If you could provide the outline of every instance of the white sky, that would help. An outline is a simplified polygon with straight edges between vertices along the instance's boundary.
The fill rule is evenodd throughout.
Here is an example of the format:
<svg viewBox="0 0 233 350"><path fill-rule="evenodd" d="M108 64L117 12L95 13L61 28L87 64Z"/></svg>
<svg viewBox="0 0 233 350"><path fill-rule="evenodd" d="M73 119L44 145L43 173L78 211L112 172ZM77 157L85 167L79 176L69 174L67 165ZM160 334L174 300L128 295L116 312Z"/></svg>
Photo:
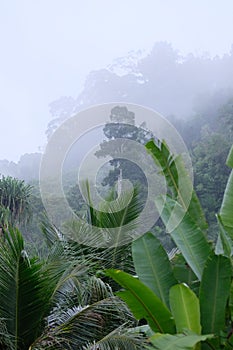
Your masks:
<svg viewBox="0 0 233 350"><path fill-rule="evenodd" d="M47 124L50 119L48 104L63 95L77 96L81 89L86 76L90 70L102 68L111 63L114 58L126 55L130 50L150 49L156 41L161 41L165 40L172 43L173 47L184 54L191 52L198 54L209 52L212 56L229 52L233 41L233 0L227 0L85 0L0 0L0 41L1 47L0 62L0 115L1 120L0 129L0 159L18 160L23 153L38 151L38 146L44 145L45 139L44 134Z"/></svg>

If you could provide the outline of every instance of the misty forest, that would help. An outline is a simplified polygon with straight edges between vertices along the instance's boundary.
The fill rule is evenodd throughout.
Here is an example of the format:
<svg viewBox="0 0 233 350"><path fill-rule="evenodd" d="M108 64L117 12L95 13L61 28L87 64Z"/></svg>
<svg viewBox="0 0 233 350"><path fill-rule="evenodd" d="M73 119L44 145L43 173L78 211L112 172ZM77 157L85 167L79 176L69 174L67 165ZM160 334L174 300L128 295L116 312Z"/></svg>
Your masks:
<svg viewBox="0 0 233 350"><path fill-rule="evenodd" d="M51 119L45 132L48 142L59 126L71 116L88 107L109 102L115 103L103 129L97 134L90 135L79 141L70 154L63 170L63 187L67 201L74 212L88 223L98 228L116 228L120 236L121 229L139 216L147 198L147 182L143 173L137 166L125 159L115 159L113 150L105 146L119 137L140 143L160 170L159 175L166 184L167 192L163 199L163 208L159 218L147 233L132 241L117 245L95 246L74 238L89 234L79 221L62 219L64 208L59 197L53 199L54 223L47 214L40 193L39 175L42 152L23 154L18 162L0 160L0 297L0 349L78 349L82 350L141 349L233 349L233 288L232 275L233 233L233 47L230 53L214 57L192 54L182 55L168 42L156 42L149 53L133 52L117 59L106 68L89 72L82 90L77 97L63 96L49 104ZM191 158L194 178L193 187L182 158L173 154L169 147L169 140L158 139L146 127L137 127L134 113L124 103L138 104L159 112L175 127L183 139ZM101 145L95 156L99 158L112 157L110 161L99 171L97 184L107 210L99 211L92 207L91 201L85 201L80 188L75 179L84 151L93 146L95 140ZM129 179L133 186L133 195L122 210L117 187L122 179ZM182 218L174 230L167 230L170 214L175 206ZM191 188L191 197L188 205L185 196ZM87 193L90 185L87 178L85 185ZM179 173L186 179L180 184ZM126 190L121 200L128 199ZM110 202L114 200L116 206L114 210Z"/></svg>

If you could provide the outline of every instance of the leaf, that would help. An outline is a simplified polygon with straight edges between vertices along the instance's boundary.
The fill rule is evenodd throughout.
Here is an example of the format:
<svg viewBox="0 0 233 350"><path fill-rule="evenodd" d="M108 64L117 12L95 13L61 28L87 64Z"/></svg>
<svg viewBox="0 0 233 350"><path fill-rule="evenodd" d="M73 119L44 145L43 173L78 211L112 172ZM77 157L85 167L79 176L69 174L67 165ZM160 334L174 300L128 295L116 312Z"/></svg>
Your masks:
<svg viewBox="0 0 233 350"><path fill-rule="evenodd" d="M82 184L82 191L88 204L88 215L89 225L82 225L86 227L88 232L84 232L85 239L83 239L81 234L78 241L90 245L90 225L92 226L93 235L96 241L91 243L93 245L101 247L117 247L129 243L132 239L131 234L137 227L138 223L137 219L143 206L140 200L138 187L136 186L131 190L123 188L120 196L114 199L114 194L112 191L109 197L98 203L98 209L94 208L91 192L91 188L92 184L86 181ZM88 242L85 242L87 234L88 236ZM82 229L78 231L84 230Z"/></svg>
<svg viewBox="0 0 233 350"><path fill-rule="evenodd" d="M232 317L233 313L233 282L232 280L230 290L229 305L229 310L230 318Z"/></svg>
<svg viewBox="0 0 233 350"><path fill-rule="evenodd" d="M24 243L21 233L16 229L10 229L5 234L5 241L1 241L0 252L0 295L1 299L0 308L0 318L5 320L6 327L8 332L14 339L15 348L19 349L23 342L25 346L29 346L36 336L41 326L41 321L47 310L47 304L46 285L45 280L42 276L42 271L41 264L34 259L30 261L24 248Z"/></svg>
<svg viewBox="0 0 233 350"><path fill-rule="evenodd" d="M170 289L170 303L172 314L175 320L176 327L177 333L182 333L185 329L189 329L197 334L201 334L200 314L200 310L199 301L197 297L193 291L189 287L184 284L177 284Z"/></svg>
<svg viewBox="0 0 233 350"><path fill-rule="evenodd" d="M141 320L139 319L145 318L153 331L159 331L163 333L165 332L174 333L175 329L174 321L170 312L167 308L155 294L145 285L140 281L134 277L122 271L118 270L107 270L106 275L111 277L126 290L117 293L117 295L125 301L134 315L136 319Z"/></svg>
<svg viewBox="0 0 233 350"><path fill-rule="evenodd" d="M225 313L227 301L230 293L231 280L232 274L232 268L230 259L224 256L220 255L216 255L212 254L207 261L206 266L203 272L202 280L200 286L200 292L199 297L200 301L201 319L202 329L203 333L217 333L224 328L225 322Z"/></svg>
<svg viewBox="0 0 233 350"><path fill-rule="evenodd" d="M127 319L127 309L122 307L123 303L120 299L112 296L110 296L91 304L83 307L80 305L77 307L68 308L61 310L56 314L52 314L49 320L49 331L42 335L37 341L39 343L45 343L45 339L49 343L53 338L55 342L59 340L62 346L58 349L66 349L68 343L72 349L82 349L91 342L100 343L104 344L105 343L116 343L117 339L117 334L119 330L120 326L125 326L124 321L129 322L130 318ZM123 340L119 335L118 340L130 341L130 337L126 337L126 333ZM128 328L124 327L125 334Z"/></svg>
<svg viewBox="0 0 233 350"><path fill-rule="evenodd" d="M211 335L202 335L192 334L188 335L180 334L175 335L165 334L156 334L150 338L150 340L155 347L159 350L192 350L195 345L200 342L208 339L214 337Z"/></svg>
<svg viewBox="0 0 233 350"><path fill-rule="evenodd" d="M183 255L186 261L200 281L205 264L210 252L210 247L206 237L203 231L197 226L187 211L184 215L184 209L176 202L172 199L167 196L165 201L161 198L156 201L157 205L164 206L162 211L161 218L165 225L166 225L170 218L171 213L175 205L177 208L177 218L175 218L174 226L175 228L171 233L172 238ZM171 226L172 228L172 222L170 222ZM181 216L182 220L179 220ZM179 223L177 226L177 221Z"/></svg>
<svg viewBox="0 0 233 350"><path fill-rule="evenodd" d="M233 170L232 170L227 183L220 211L220 215L225 229L230 235L231 239L233 239ZM227 161L227 165L233 169L233 145L228 156Z"/></svg>
<svg viewBox="0 0 233 350"><path fill-rule="evenodd" d="M173 268L173 272L175 277L179 283L184 283L188 285L197 295L199 291L199 285L200 283L196 276L190 267L186 262L184 258L181 254L177 254L172 260Z"/></svg>
<svg viewBox="0 0 233 350"><path fill-rule="evenodd" d="M134 264L136 273L140 280L152 290L169 309L169 291L172 285L177 283L172 271L171 265L166 252L160 242L152 233L148 232L138 239L132 243L132 251Z"/></svg>
<svg viewBox="0 0 233 350"><path fill-rule="evenodd" d="M166 180L167 185L171 193L171 197L175 200L181 205L185 212L189 211L187 212L192 216L193 220L200 229L205 230L208 226L201 206L197 196L193 189L193 185L189 175L185 167L184 161L180 155L176 157L171 153L165 141L159 142L157 146L154 141L150 140L146 145L147 150L152 156L155 162L160 165L163 174Z"/></svg>
<svg viewBox="0 0 233 350"><path fill-rule="evenodd" d="M133 328L129 330L125 329L125 327L118 327L118 328L108 334L98 341L96 341L93 343L87 346L82 348L84 350L97 350L95 349L102 350L118 349L123 350L140 350L145 349L144 345L146 344L147 340L143 335L144 334L140 333L138 332L140 331Z"/></svg>
<svg viewBox="0 0 233 350"><path fill-rule="evenodd" d="M226 256L231 257L233 253L233 242L230 236L223 226L222 220L220 215L217 215L217 218L219 226L220 232L219 232L216 245L215 250L216 255L221 254Z"/></svg>

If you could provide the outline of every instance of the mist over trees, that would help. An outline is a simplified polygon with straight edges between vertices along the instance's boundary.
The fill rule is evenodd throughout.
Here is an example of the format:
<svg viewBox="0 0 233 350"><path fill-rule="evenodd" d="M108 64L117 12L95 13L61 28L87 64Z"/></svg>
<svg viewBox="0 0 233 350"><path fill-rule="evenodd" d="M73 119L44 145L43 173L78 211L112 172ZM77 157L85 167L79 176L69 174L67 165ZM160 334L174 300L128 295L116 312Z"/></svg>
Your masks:
<svg viewBox="0 0 233 350"><path fill-rule="evenodd" d="M216 109L222 104L224 104L233 93L233 82L232 78L233 66L233 47L229 54L226 54L222 57L217 56L212 58L207 55L197 56L190 54L184 57L167 42L160 42L155 44L150 53L143 57L138 54L131 54L127 57L118 59L111 65L107 68L91 72L87 77L83 90L76 98L65 96L58 99L50 104L50 111L53 119L48 126L47 134L50 135L56 126L63 120L82 109L92 105L109 102L129 102L143 105L152 108L166 116L173 115L179 118L186 119L196 114L204 113L208 110L208 114L216 113Z"/></svg>
<svg viewBox="0 0 233 350"><path fill-rule="evenodd" d="M229 146L232 141L232 125L233 113L232 109L233 81L232 77L233 67L233 46L230 53L222 56L211 57L207 54L200 56L190 54L184 57L170 44L166 42L157 42L149 53L143 55L140 51L131 53L126 57L119 58L106 68L90 72L86 79L83 89L77 97L65 96L59 98L50 104L51 120L46 131L48 139L55 129L66 119L80 110L92 105L108 102L129 102L143 105L154 109L166 116L175 126L185 141L191 153L193 159L197 190L205 209L205 192L209 193L210 182L206 185L207 177L203 178L203 172L207 172L210 180L214 172L221 184L216 192L213 188L214 198L207 200L206 207L211 206L211 212L216 210L219 201L217 197L221 197L228 174L222 174L223 165ZM0 174L12 176L29 181L38 179L41 154L36 153L22 155L18 163L10 162L6 160L0 160ZM220 163L214 169L218 157ZM209 157L216 157L210 161ZM219 151L220 144L223 150Z"/></svg>
<svg viewBox="0 0 233 350"><path fill-rule="evenodd" d="M16 163L12 161L4 160L0 160L0 174L12 176L27 181L38 179L39 175L39 170L41 158L41 153L26 153L20 157L20 160Z"/></svg>
<svg viewBox="0 0 233 350"><path fill-rule="evenodd" d="M108 68L91 72L88 76L82 91L76 98L65 96L51 103L51 120L46 131L48 139L62 122L82 109L106 102L115 102L105 126L82 138L72 145L61 168L63 189L66 199L73 211L81 220L67 220L64 214L66 210L58 192L46 197L52 205L52 214L48 218L42 200L38 178L42 153L23 154L18 163L0 159L0 293L3 297L0 307L0 349L66 349L131 349L155 349L173 348L173 343L183 349L191 349L198 342L205 341L204 345L197 345L195 349L230 349L233 345L232 329L233 309L232 305L233 205L233 86L233 50L222 57L195 56L191 54L183 58L169 43L157 43L149 54L142 56L140 52L117 60ZM115 143L116 139L136 141L145 147L159 169L167 188L160 217L147 233L136 239L134 219L146 226L147 218L154 215L148 206L143 220L140 214L145 204L149 190L148 178L140 167L125 158L121 158ZM181 157L176 157L164 140L160 140L146 128L146 123L136 126L135 115L124 102L144 105L160 112L176 127L186 144L192 160L194 173L194 187ZM111 160L100 168L96 178L95 186L104 200L97 209L92 206L89 181L86 182L87 202L77 182L77 169L83 156L91 149L93 140L100 145L95 155L99 158L110 156ZM122 183L123 179L130 179L134 190L130 201ZM102 238L89 228L106 228L104 246L98 244ZM132 244L126 240L124 229L128 225L133 238ZM172 215L175 225L168 235L167 228ZM53 185L54 178L46 178L48 188ZM93 171L93 162L85 173ZM131 154L136 153L137 149L132 147ZM60 219L61 227L55 226ZM190 192L190 201L185 199ZM154 197L158 204L161 199ZM159 181L152 186L161 185ZM83 225L85 220L90 226ZM154 332L157 338L151 337Z"/></svg>

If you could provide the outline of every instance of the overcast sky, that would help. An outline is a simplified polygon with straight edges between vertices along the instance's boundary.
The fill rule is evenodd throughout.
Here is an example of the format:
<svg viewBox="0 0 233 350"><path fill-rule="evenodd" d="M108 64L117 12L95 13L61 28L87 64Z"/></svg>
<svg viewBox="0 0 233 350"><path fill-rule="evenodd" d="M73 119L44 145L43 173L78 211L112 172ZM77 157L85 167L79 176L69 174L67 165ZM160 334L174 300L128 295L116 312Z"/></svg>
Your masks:
<svg viewBox="0 0 233 350"><path fill-rule="evenodd" d="M17 161L22 154L38 151L38 147L45 143L44 133L50 118L48 104L54 100L64 95L76 97L82 88L85 78L89 71L107 66L117 57L127 55L128 51L141 49L149 50L156 41L168 41L183 54L190 52L197 54L208 52L213 56L229 52L233 41L233 0L116 0L0 0L0 41L1 45L0 64L0 114L1 118L0 159L6 159Z"/></svg>

